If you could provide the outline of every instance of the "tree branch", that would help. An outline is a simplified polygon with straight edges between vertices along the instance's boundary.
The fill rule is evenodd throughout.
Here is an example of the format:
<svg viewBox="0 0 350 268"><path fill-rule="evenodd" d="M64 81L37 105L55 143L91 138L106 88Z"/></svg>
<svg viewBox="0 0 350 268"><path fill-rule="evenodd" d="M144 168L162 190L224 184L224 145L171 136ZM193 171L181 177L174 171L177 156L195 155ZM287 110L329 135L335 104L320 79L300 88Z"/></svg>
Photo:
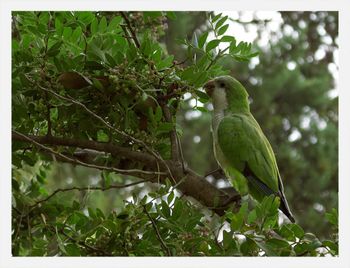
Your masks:
<svg viewBox="0 0 350 268"><path fill-rule="evenodd" d="M18 136L20 136L38 147L57 156L66 161L83 166L102 170L107 170L109 171L127 175L140 176L144 177L144 175L151 175L152 177L156 175L166 175L166 173L162 172L147 171L136 169L125 170L112 167L102 166L92 164L83 162L77 159L71 158L67 156L57 152L46 146L45 146L38 142L25 135L13 130Z"/></svg>
<svg viewBox="0 0 350 268"><path fill-rule="evenodd" d="M167 166L171 168L171 171L174 175L175 183L178 184L177 187L182 193L193 198L219 215L223 215L228 208L233 204L238 208L239 206L240 196L232 187L232 191L218 189L213 185L190 169L186 168L186 172L173 161L169 161L167 161ZM136 152L126 148L111 144L85 140L65 139L65 138L41 136L28 136L28 137L37 142L42 144L46 144L64 146L86 148L103 152L118 153L124 158L143 163L152 169L157 169L157 162L154 156L141 152ZM155 183L164 183L167 176L165 175L161 175L158 181L158 176L148 177L148 180ZM30 142L29 140L19 135L15 132L12 132L12 139L19 141ZM164 165L160 165L159 167L161 171L167 171L167 169Z"/></svg>
<svg viewBox="0 0 350 268"><path fill-rule="evenodd" d="M125 21L128 29L129 29L130 32L133 40L137 48L140 48L140 44L138 40L135 32L132 26L131 25L130 21L128 17L125 13L126 12L120 12L121 15Z"/></svg>
<svg viewBox="0 0 350 268"><path fill-rule="evenodd" d="M85 149L89 149L109 153L115 155L119 154L121 158L124 158L132 160L143 163L147 165L154 165L156 158L146 153L134 151L128 148L119 146L111 143L99 142L88 140L70 138L66 138L51 136L26 135L28 138L41 144L53 145L62 146L75 147ZM28 140L21 135L17 135L17 131L12 131L12 139L19 141L24 141L28 142Z"/></svg>
<svg viewBox="0 0 350 268"><path fill-rule="evenodd" d="M145 206L143 206L143 209L145 213L151 222L152 226L156 233L156 235L161 244L162 247L166 252L168 256L172 256L170 249L167 247L164 241L161 236L154 219L151 216L148 212Z"/></svg>

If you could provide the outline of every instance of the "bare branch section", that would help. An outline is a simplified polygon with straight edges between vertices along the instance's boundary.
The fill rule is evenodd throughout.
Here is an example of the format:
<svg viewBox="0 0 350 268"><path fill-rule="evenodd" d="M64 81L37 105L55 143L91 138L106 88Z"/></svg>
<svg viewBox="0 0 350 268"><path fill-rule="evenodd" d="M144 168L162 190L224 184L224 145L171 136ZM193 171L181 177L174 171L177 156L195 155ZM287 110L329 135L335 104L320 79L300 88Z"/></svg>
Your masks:
<svg viewBox="0 0 350 268"><path fill-rule="evenodd" d="M45 136L27 135L25 136L41 144L46 144L51 145L72 147L95 150L102 152L110 153L119 157L128 159L151 165L155 164L155 158L148 154L141 152L133 151L128 148L118 146L114 144L102 142L98 142L90 140L57 137L53 136ZM12 131L12 139L19 141L28 141L28 139L24 138L23 135L19 135L17 131Z"/></svg>
<svg viewBox="0 0 350 268"><path fill-rule="evenodd" d="M168 166L174 176L175 182L178 184L177 189L186 195L193 198L203 205L209 208L219 215L223 215L230 206L239 207L240 196L232 187L232 191L224 191L217 188L195 172L187 168L184 172L182 167L178 165L173 161L166 161ZM113 144L84 140L79 140L67 138L28 135L30 141L13 130L12 135L12 139L16 141L28 142L35 141L38 143L55 146L63 146L80 148L85 149L89 149L115 154L120 157L145 164L149 168L153 170L157 170L157 159L152 155L146 153L133 151L128 148L121 147ZM155 183L164 183L168 175L161 175L158 181L158 176L149 176L148 181ZM167 172L167 167L160 165L160 171ZM146 179L145 178L144 174L140 174L140 178Z"/></svg>
<svg viewBox="0 0 350 268"><path fill-rule="evenodd" d="M63 154L59 153L44 145L36 141L25 135L13 130L14 133L38 147L65 160L66 161L83 166L91 168L93 168L101 170L107 170L109 171L127 175L137 176L150 175L152 176L157 175L164 175L167 174L163 172L143 171L145 170L133 169L127 170L104 166L97 165L83 162L77 159L73 158L71 158Z"/></svg>

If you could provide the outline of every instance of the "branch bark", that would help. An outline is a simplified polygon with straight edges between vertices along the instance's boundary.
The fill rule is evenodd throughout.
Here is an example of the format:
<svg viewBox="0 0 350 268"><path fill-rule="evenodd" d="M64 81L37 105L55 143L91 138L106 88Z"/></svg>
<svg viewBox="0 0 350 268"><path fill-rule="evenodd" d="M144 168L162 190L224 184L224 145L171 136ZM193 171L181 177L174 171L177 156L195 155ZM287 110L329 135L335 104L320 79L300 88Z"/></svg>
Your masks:
<svg viewBox="0 0 350 268"><path fill-rule="evenodd" d="M217 188L206 180L204 177L197 174L189 168L184 169L172 160L165 160L166 164L159 163L160 172L168 172L169 166L174 178L174 184L177 184L177 189L186 195L193 198L219 215L223 215L230 206L237 208L240 206L240 196L232 187L232 191L222 190ZM29 137L38 143L56 146L78 147L84 149L89 149L111 153L116 153L120 155L120 157L145 164L149 169L157 170L157 160L154 156L147 153L133 151L128 148L121 147L110 143L104 143L92 141L62 138L51 136L36 136L30 135ZM147 177L147 180L154 183L164 183L169 174L160 176L156 175ZM28 140L14 132L12 132L12 139L15 141L29 142ZM144 175L139 177L144 179Z"/></svg>
<svg viewBox="0 0 350 268"><path fill-rule="evenodd" d="M124 158L147 164L154 164L155 158L149 154L132 150L128 148L122 147L114 144L102 142L98 142L90 140L77 139L66 137L68 138L50 136L25 135L35 141L42 144L61 146L73 147L85 149L89 149L113 154ZM16 132L12 131L12 139L18 141L29 141L21 136Z"/></svg>

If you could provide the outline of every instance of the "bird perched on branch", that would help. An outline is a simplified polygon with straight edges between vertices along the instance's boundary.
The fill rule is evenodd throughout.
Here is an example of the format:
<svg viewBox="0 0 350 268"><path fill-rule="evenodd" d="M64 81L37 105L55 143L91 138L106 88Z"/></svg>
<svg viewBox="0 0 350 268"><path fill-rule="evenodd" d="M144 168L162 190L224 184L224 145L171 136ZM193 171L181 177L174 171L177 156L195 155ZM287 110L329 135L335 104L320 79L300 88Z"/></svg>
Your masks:
<svg viewBox="0 0 350 268"><path fill-rule="evenodd" d="M289 208L284 192L283 184L280 176L275 156L271 146L256 120L250 112L247 91L239 81L230 76L222 76L209 81L204 85L204 89L211 98L214 108L212 122L214 153L216 160L237 190L241 192L248 191L257 201L261 201L265 196L274 195L280 197L280 210L288 217L290 221L296 222Z"/></svg>

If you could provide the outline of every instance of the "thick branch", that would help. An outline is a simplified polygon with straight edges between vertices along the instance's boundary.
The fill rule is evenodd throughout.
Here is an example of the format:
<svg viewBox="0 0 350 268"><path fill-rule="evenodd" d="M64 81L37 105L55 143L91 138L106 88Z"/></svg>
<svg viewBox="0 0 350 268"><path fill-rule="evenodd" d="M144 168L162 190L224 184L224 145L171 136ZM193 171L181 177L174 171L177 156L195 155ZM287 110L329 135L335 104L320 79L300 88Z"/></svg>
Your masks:
<svg viewBox="0 0 350 268"><path fill-rule="evenodd" d="M30 139L42 144L61 146L75 147L85 149L89 149L113 154L113 155L143 163L147 165L154 164L155 162L155 158L149 154L141 152L133 151L128 148L122 147L114 144L102 142L98 142L90 140L77 139L73 138L66 138L51 136L47 136L25 135ZM29 141L14 131L12 132L12 139L19 141Z"/></svg>
<svg viewBox="0 0 350 268"><path fill-rule="evenodd" d="M92 168L103 170L107 170L109 171L127 175L140 176L144 177L144 175L149 175L153 176L156 175L164 175L165 173L156 172L150 171L146 171L135 169L125 170L112 167L96 165L94 164L83 162L75 158L72 158L65 155L57 152L46 146L45 146L38 142L25 135L15 131L12 132L14 132L29 142L33 144L37 147L45 151L57 156L62 159L66 161L71 163L76 164L87 167Z"/></svg>
<svg viewBox="0 0 350 268"><path fill-rule="evenodd" d="M179 184L176 188L188 196L192 197L205 206L209 208L219 215L223 215L228 207L233 204L235 207L239 207L240 197L232 187L232 191L222 190L218 189L201 176L187 168L185 173L182 168L173 161L167 161L167 166L171 168L171 171L174 175L175 183ZM111 144L84 140L67 139L63 138L42 136L28 136L33 140L43 144L77 147L112 153L119 153L121 157L146 164L151 169L157 170L157 161L153 156L146 153L131 151L130 149ZM159 177L157 175L147 179L155 183L163 183L168 176L164 175ZM13 140L29 142L29 141L14 132L12 134ZM167 169L164 165L160 165L160 170L167 172Z"/></svg>

